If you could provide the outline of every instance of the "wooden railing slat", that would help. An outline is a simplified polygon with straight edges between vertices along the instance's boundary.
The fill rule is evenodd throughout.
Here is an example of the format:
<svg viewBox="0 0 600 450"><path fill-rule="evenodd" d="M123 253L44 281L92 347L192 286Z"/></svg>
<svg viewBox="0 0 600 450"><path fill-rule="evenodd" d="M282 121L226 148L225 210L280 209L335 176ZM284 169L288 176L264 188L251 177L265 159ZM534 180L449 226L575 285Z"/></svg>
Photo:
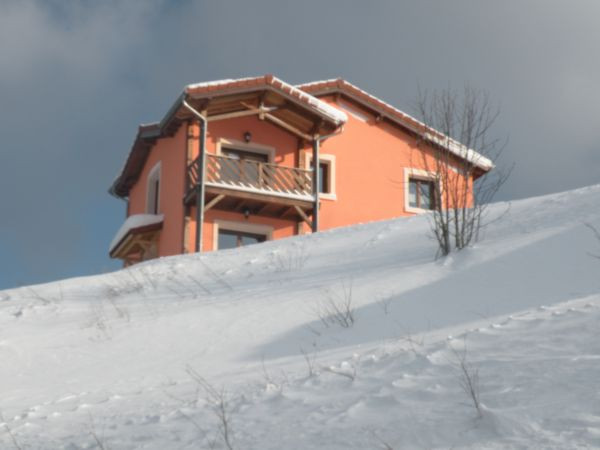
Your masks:
<svg viewBox="0 0 600 450"><path fill-rule="evenodd" d="M312 170L288 167L259 161L241 160L222 155L206 154L206 182L251 188L268 193L277 192L285 194L301 195L312 195ZM193 189L198 181L199 177L199 158L189 164L187 168L188 190Z"/></svg>

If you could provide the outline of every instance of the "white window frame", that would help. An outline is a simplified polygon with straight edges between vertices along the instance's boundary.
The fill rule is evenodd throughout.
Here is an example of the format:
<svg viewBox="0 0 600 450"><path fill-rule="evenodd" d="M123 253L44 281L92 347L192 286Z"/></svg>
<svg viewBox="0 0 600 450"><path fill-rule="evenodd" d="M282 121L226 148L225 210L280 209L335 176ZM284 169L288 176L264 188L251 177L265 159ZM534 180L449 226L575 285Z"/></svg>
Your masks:
<svg viewBox="0 0 600 450"><path fill-rule="evenodd" d="M336 159L335 155L329 154L325 154L321 153L319 156L319 163L325 163L328 167L328 183L327 190L330 192L324 193L319 193L319 198L327 200L337 200L336 190L335 188L336 184L335 180L336 176ZM306 169L310 169L312 164L312 154L309 152L304 152L304 166Z"/></svg>
<svg viewBox="0 0 600 450"><path fill-rule="evenodd" d="M162 185L161 174L161 161L155 164L148 174L146 182L146 212L149 214L159 214L161 210L161 198L160 193ZM154 189L156 180L158 180L158 192L154 192ZM157 210L153 212L154 200L155 196L156 198ZM154 196L151 194L154 193Z"/></svg>
<svg viewBox="0 0 600 450"><path fill-rule="evenodd" d="M218 219L214 221L213 230L213 250L219 250L218 245L218 241L219 229L223 229L248 233L264 235L266 236L266 241L271 241L273 234L273 227L266 225L242 222L223 220Z"/></svg>
<svg viewBox="0 0 600 450"><path fill-rule="evenodd" d="M438 192L441 192L441 181L437 176L435 172L422 170L421 169L405 168L404 171L405 211L410 213L421 214L426 213L432 211L431 209L418 208L410 206L410 202L409 197L410 193L409 188L409 182L411 177L434 182L434 184L438 190Z"/></svg>
<svg viewBox="0 0 600 450"><path fill-rule="evenodd" d="M220 138L217 142L216 149L216 154L221 156L222 152L222 147L229 148L233 150L239 149L239 150L261 154L267 155L269 163L274 163L275 155L275 149L274 147L257 143L248 143L240 141L229 139L224 138Z"/></svg>

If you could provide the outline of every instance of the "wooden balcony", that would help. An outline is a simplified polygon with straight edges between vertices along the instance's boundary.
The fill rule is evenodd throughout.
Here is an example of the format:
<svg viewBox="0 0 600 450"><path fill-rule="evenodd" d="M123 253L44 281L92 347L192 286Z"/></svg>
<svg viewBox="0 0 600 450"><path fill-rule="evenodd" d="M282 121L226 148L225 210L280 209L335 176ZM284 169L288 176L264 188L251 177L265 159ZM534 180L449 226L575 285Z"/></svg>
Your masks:
<svg viewBox="0 0 600 450"><path fill-rule="evenodd" d="M314 203L312 184L312 170L288 167L264 162L240 159L222 155L206 154L205 189L205 210L212 208L237 212L248 211L253 214L284 218L294 217L294 220L303 220L311 213ZM201 162L197 159L188 165L188 175L186 204L192 204L196 197Z"/></svg>

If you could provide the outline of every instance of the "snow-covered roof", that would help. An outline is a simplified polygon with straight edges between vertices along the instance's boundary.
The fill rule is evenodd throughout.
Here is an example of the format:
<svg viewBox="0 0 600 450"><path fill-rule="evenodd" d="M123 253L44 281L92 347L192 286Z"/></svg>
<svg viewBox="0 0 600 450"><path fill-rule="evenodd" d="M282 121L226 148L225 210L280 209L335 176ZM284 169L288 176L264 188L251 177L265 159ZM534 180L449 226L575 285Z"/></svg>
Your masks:
<svg viewBox="0 0 600 450"><path fill-rule="evenodd" d="M348 119L345 113L335 108L304 91L272 75L266 75L258 77L250 77L235 79L224 79L190 84L186 86L185 92L212 91L231 87L259 85L269 85L286 93L296 99L304 103L317 110L320 114L325 116L338 125L345 123Z"/></svg>
<svg viewBox="0 0 600 450"><path fill-rule="evenodd" d="M242 82L252 80L254 80L258 77L242 77L244 78L232 79L224 79L208 81L201 82L188 84L185 89L201 89L209 87L222 87L226 85L229 85L236 82Z"/></svg>
<svg viewBox="0 0 600 450"><path fill-rule="evenodd" d="M344 90L358 97L357 100L372 104L388 112L405 126L426 139L448 150L452 153L467 160L477 166L486 171L491 170L494 166L492 161L484 156L453 139L388 103L341 78L315 81L298 85L296 87L302 90L317 92L324 90Z"/></svg>
<svg viewBox="0 0 600 450"><path fill-rule="evenodd" d="M273 80L278 83L287 91L288 91L295 96L305 101L317 109L322 113L330 117L339 124L347 123L348 117L344 112L337 109L300 89L279 79L274 76Z"/></svg>
<svg viewBox="0 0 600 450"><path fill-rule="evenodd" d="M128 217L119 229L110 244L109 249L110 254L120 243L126 236L131 231L142 227L162 223L164 219L163 214L136 214Z"/></svg>

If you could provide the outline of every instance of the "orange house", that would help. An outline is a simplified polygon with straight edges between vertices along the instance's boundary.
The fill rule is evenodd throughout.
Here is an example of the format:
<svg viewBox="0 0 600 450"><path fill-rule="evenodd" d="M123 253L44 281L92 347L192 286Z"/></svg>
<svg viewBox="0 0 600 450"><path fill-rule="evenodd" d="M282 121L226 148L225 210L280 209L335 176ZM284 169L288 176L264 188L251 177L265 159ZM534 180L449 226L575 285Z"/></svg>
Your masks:
<svg viewBox="0 0 600 450"><path fill-rule="evenodd" d="M124 167L110 189L111 194L127 200L127 218L110 245L110 257L123 259L126 265L155 257L228 248L348 225L422 213L433 207L436 175L425 168L441 146L457 158L467 158L460 145L444 145L434 136L442 136L413 118L342 79L329 80L293 86L271 75L258 77L210 82L188 85L160 122L140 126ZM477 157L475 178L494 167L487 158Z"/></svg>

